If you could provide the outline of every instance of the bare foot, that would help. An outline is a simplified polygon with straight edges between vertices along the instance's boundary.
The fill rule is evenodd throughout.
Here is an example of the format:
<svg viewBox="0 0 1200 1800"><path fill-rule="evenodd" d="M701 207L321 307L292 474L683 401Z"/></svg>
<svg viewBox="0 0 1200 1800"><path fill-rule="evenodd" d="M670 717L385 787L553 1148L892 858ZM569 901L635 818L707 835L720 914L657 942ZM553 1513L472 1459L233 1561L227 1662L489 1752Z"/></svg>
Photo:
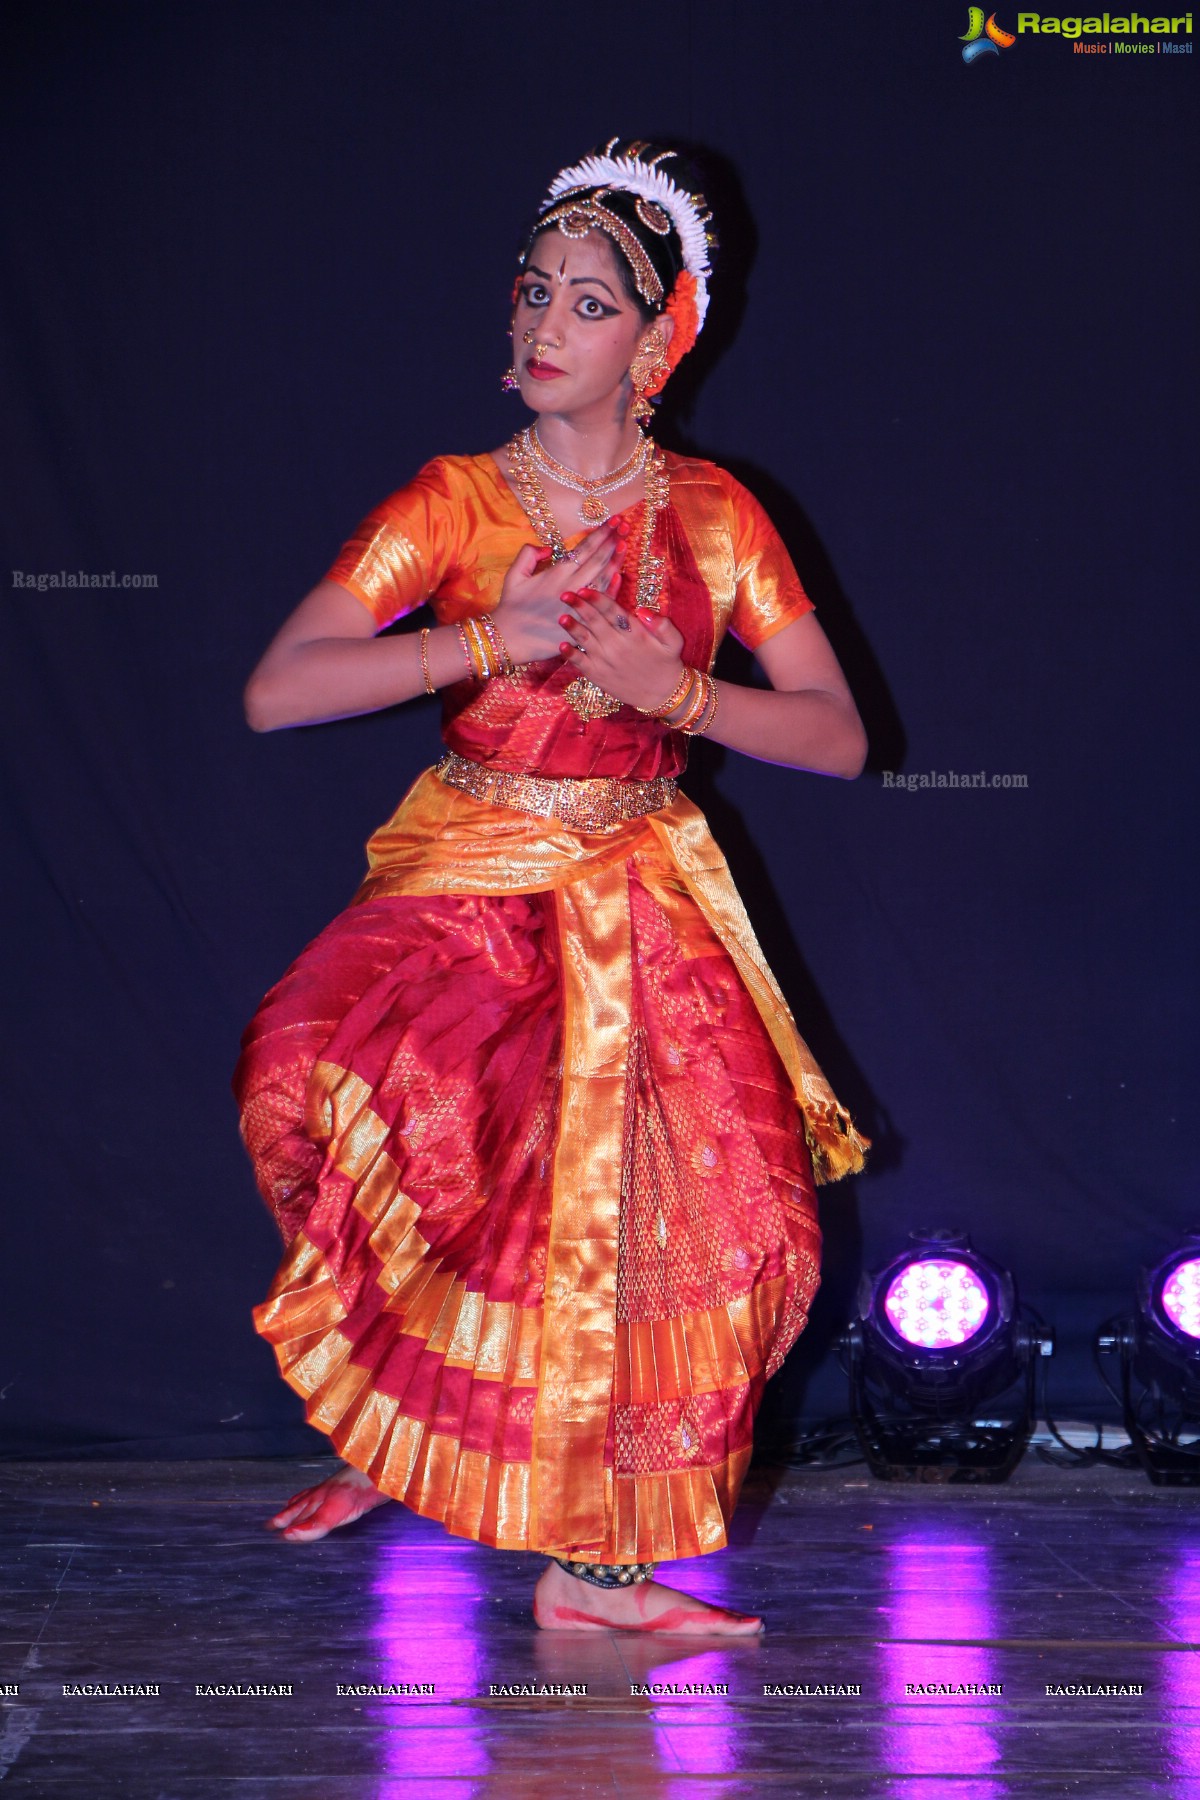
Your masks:
<svg viewBox="0 0 1200 1800"><path fill-rule="evenodd" d="M267 1526L279 1531L284 1538L297 1542L313 1541L357 1519L369 1511L387 1502L388 1497L377 1490L366 1475L354 1467L344 1465L331 1476L317 1485L294 1496L281 1511L267 1521Z"/></svg>
<svg viewBox="0 0 1200 1800"><path fill-rule="evenodd" d="M551 1561L535 1586L534 1618L541 1629L580 1631L631 1631L677 1635L755 1636L763 1630L762 1619L713 1606L653 1580L615 1589L603 1589L573 1576Z"/></svg>

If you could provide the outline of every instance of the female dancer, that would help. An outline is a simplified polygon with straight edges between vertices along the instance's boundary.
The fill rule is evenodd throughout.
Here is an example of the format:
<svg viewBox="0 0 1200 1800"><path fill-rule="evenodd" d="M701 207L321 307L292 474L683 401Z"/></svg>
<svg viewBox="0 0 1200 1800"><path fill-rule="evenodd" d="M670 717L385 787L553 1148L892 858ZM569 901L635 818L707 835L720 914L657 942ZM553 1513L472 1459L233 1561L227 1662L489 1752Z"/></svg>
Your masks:
<svg viewBox="0 0 1200 1800"><path fill-rule="evenodd" d="M246 688L247 721L258 732L353 715L441 689L446 752L370 840L360 890L269 991L246 1030L234 1078L243 1138L287 1252L255 1325L344 1465L269 1521L288 1540L312 1540L392 1498L478 1542L547 1554L533 1609L542 1627L747 1634L761 1621L700 1603L653 1579L656 1564L721 1548L749 1460L761 1391L802 1329L819 1279L815 1186L862 1167L867 1146L800 1037L701 812L676 790L690 737L702 733L752 757L849 779L862 771L866 737L841 671L779 538L753 496L716 465L663 451L644 430L655 394L703 327L714 237L706 204L674 151L615 140L553 181L525 244L513 300L514 367L507 376L537 420L492 454L438 457L368 517L264 653ZM708 669L727 628L758 655L771 691L714 681ZM435 623L416 634L378 638L379 629L428 601Z"/></svg>

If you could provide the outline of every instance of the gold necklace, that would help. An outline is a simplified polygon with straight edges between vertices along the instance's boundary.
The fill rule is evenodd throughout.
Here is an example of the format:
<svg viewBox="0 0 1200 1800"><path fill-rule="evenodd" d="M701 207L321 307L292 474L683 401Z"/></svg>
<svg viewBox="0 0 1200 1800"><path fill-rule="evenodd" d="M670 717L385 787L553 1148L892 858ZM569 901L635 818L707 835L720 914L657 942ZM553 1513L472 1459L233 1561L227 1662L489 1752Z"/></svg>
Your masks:
<svg viewBox="0 0 1200 1800"><path fill-rule="evenodd" d="M664 571L664 558L652 550L657 516L669 501L669 477L665 455L654 441L646 438L643 460L644 506L635 605L651 611L659 611ZM509 441L507 452L519 498L542 543L551 549L552 561L558 563L571 555L554 518L527 439L528 428ZM610 716L623 704L585 677L574 678L565 691L569 705L583 718Z"/></svg>
<svg viewBox="0 0 1200 1800"><path fill-rule="evenodd" d="M521 434L524 444L539 467L560 485L584 496L579 511L580 521L586 525L602 524L611 516L603 496L623 486L643 470L649 450L650 440L641 433L634 453L617 468L598 478L585 477L553 458L542 443L535 427L529 427Z"/></svg>

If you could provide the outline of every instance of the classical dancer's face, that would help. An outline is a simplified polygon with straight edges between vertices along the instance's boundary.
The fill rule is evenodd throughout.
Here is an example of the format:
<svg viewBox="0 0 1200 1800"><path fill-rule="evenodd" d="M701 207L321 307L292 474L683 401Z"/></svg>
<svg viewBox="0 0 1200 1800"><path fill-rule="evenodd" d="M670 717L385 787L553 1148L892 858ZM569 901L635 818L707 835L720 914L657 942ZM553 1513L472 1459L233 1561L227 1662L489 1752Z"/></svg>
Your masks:
<svg viewBox="0 0 1200 1800"><path fill-rule="evenodd" d="M534 411L568 414L615 410L623 414L633 395L628 371L639 344L650 327L625 292L615 259L620 254L602 231L592 230L584 238L568 238L555 228L538 235L529 251L514 314L514 363L524 401ZM656 321L667 336L671 320Z"/></svg>

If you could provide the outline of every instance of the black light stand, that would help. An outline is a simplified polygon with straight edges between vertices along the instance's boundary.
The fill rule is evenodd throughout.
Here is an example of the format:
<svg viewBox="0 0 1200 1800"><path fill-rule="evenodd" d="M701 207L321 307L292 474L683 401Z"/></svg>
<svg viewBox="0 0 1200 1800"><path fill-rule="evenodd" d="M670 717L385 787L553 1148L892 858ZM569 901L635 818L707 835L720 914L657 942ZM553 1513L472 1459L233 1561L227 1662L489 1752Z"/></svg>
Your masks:
<svg viewBox="0 0 1200 1800"><path fill-rule="evenodd" d="M861 1283L857 1317L838 1339L850 1385L850 1411L855 1433L872 1474L884 1480L935 1483L1004 1481L1020 1461L1037 1420L1036 1373L1040 1359L1054 1354L1053 1332L1021 1313L1012 1274L972 1249L965 1233L939 1230L912 1232L908 1250ZM987 1310L976 1332L959 1342L934 1346L907 1340L886 1314L888 1285L910 1265L942 1260L964 1265L987 1295Z"/></svg>
<svg viewBox="0 0 1200 1800"><path fill-rule="evenodd" d="M850 1410L855 1432L872 1473L883 1480L932 1483L1003 1482L1020 1462L1036 1424L1035 1377L1039 1358L1053 1354L1053 1334L1046 1328L1018 1323L1014 1332L1014 1350L1019 1370L1019 1384L1009 1383L1008 1395L1015 1393L1016 1405L999 1406L1006 1394L985 1397L989 1412L1006 1411L1010 1417L976 1418L986 1401L964 1412L963 1404L930 1407L924 1396L920 1405L882 1389L870 1380L862 1325L856 1319L839 1338L850 1383Z"/></svg>
<svg viewBox="0 0 1200 1800"><path fill-rule="evenodd" d="M1194 1335L1195 1321L1172 1306L1171 1279L1193 1276L1200 1257L1200 1232L1193 1231L1153 1269L1139 1271L1136 1315L1107 1321L1098 1331L1094 1346L1096 1363L1103 1379L1122 1407L1124 1426L1138 1460L1156 1485L1200 1486L1200 1337ZM1119 1357L1119 1388L1112 1383L1104 1364ZM1195 1442L1180 1442L1181 1433L1190 1428Z"/></svg>

